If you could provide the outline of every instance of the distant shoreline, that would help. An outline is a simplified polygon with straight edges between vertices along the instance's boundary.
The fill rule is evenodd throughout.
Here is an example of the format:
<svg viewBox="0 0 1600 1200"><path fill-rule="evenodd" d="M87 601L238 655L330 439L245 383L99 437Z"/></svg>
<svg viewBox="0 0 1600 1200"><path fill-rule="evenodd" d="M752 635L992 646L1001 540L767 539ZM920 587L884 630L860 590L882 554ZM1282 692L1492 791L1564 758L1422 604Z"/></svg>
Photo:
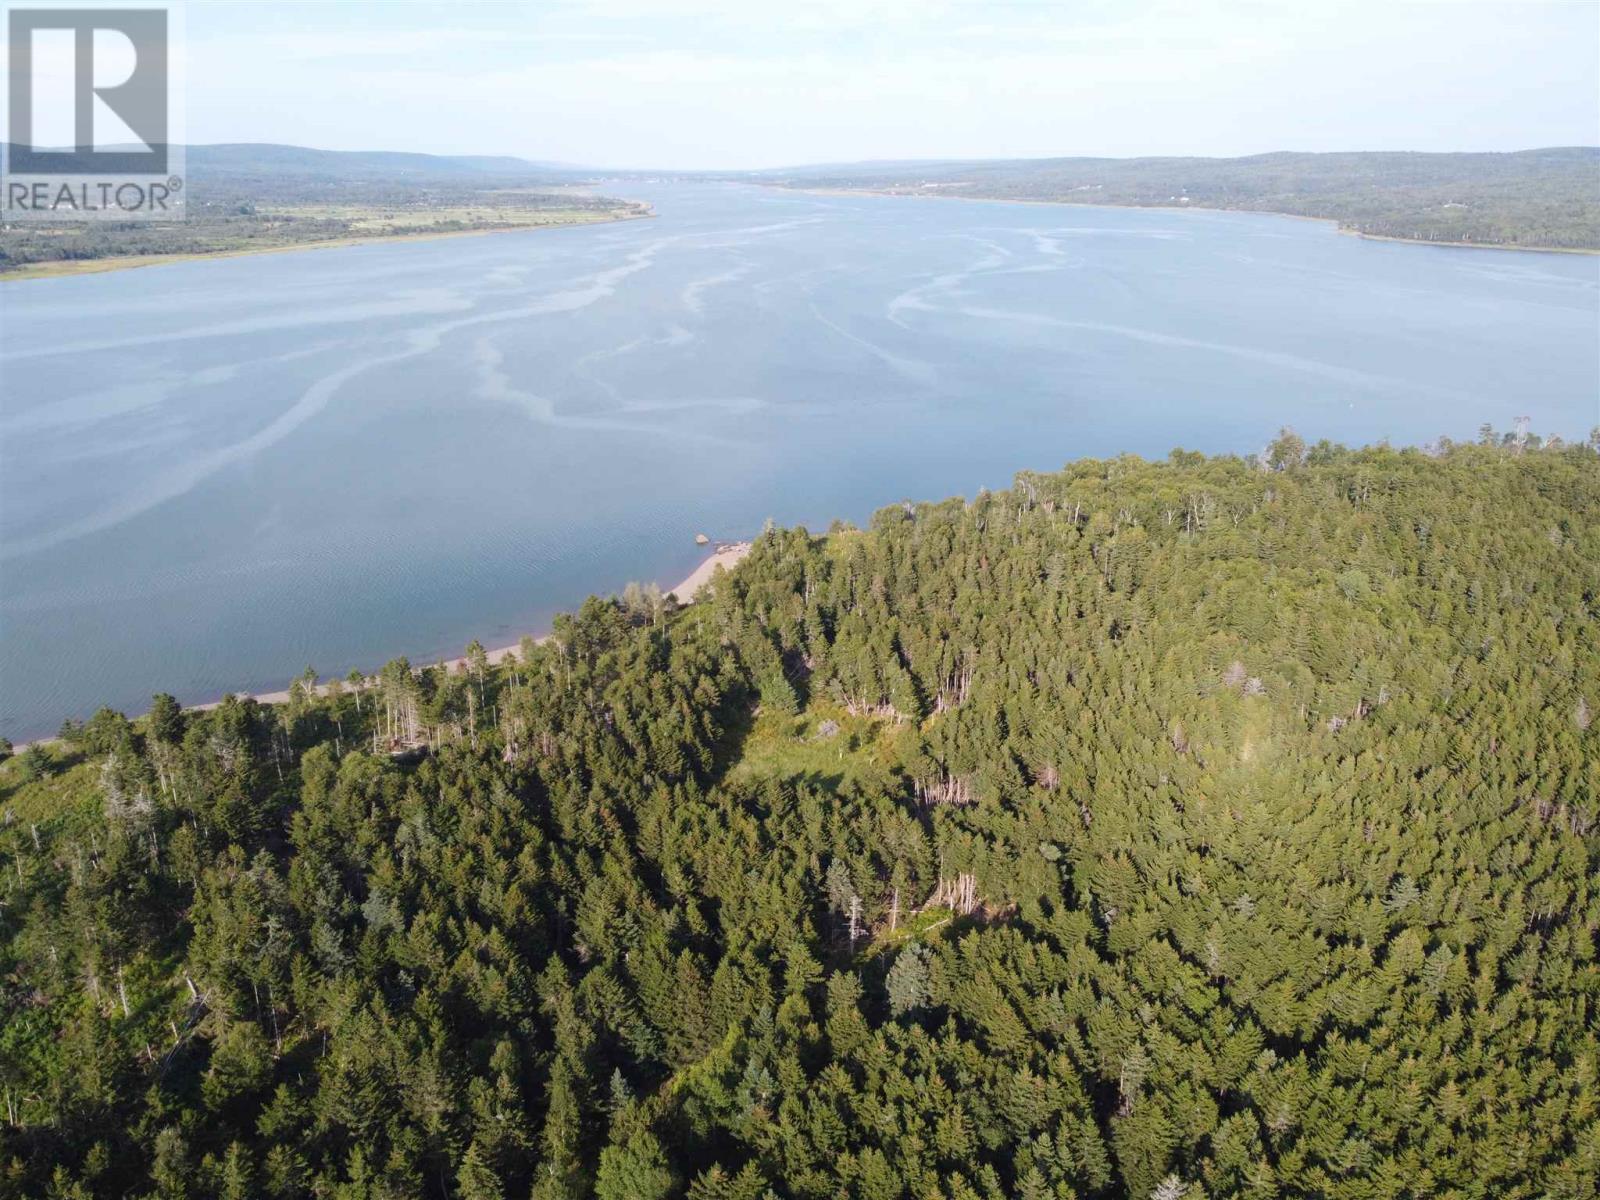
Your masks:
<svg viewBox="0 0 1600 1200"><path fill-rule="evenodd" d="M1369 240L1420 246L1434 246L1450 248L1482 249L1534 253L1591 256L1600 255L1600 249L1573 247L1528 246L1507 244L1458 241L1436 241L1362 232L1339 226L1337 232L1343 235ZM1307 218L1336 222L1335 218Z"/></svg>
<svg viewBox="0 0 1600 1200"><path fill-rule="evenodd" d="M1264 215L1331 224L1339 234L1363 239L1409 245L1594 256L1600 255L1600 248L1557 247L1462 241L1442 241L1369 233L1345 227L1338 218L1251 208L1224 208L1202 205L1118 204L1088 201L955 194L947 191L920 193L862 188L791 187L781 184L759 184L774 189L822 196L853 197L866 196L918 200L953 200L971 202L1161 212L1201 212Z"/></svg>
<svg viewBox="0 0 1600 1200"><path fill-rule="evenodd" d="M13 270L0 270L0 284L39 279L69 277L197 261L386 243L408 242L515 233L525 233L651 218L657 216L652 207L637 211L613 213L591 219L558 221L541 224L508 225L481 229L446 230L342 237L269 246L247 247L208 251L185 251L171 254L121 255L92 259L60 259L25 264Z"/></svg>

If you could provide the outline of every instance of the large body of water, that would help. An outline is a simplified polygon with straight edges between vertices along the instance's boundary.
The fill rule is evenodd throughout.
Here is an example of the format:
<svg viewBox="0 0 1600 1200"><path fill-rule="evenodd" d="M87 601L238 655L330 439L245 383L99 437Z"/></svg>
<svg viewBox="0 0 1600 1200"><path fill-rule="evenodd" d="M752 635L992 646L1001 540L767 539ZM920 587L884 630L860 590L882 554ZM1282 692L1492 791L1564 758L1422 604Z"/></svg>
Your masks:
<svg viewBox="0 0 1600 1200"><path fill-rule="evenodd" d="M1256 450L1286 423L1309 438L1415 443L1529 415L1536 430L1581 437L1600 419L1600 259L1358 241L1320 223L1262 216L803 195L749 187L662 184L623 189L657 204L657 219L602 226L248 257L0 286L0 734L31 737L104 703L139 712L156 689L196 702L227 690L276 688L309 664L325 674L456 653L474 635L491 645L547 626L552 614L632 579L676 580L698 559L693 535L741 536L770 518L820 527L902 499L964 494L1085 455Z"/></svg>

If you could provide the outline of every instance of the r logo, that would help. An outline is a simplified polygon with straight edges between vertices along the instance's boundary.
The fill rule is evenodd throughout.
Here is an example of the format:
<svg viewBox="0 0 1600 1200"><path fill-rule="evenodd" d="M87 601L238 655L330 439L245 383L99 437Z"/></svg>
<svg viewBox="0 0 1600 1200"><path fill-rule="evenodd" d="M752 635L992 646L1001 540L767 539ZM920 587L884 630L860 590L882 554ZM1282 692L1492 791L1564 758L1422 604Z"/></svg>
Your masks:
<svg viewBox="0 0 1600 1200"><path fill-rule="evenodd" d="M161 9L12 9L9 13L9 172L14 175L164 175L168 169L168 13Z"/></svg>

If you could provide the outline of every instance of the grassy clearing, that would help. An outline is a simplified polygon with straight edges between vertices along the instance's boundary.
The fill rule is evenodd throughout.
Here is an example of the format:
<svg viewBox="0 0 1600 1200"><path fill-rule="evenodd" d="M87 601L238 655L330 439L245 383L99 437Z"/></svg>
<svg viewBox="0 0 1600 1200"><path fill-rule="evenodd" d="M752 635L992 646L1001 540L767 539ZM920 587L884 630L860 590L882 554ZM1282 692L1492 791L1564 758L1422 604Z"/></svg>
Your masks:
<svg viewBox="0 0 1600 1200"><path fill-rule="evenodd" d="M866 961L893 950L909 942L926 940L950 926L956 916L952 909L937 906L921 912L912 913L902 918L897 927L892 931L886 928L880 929L857 955L858 961Z"/></svg>
<svg viewBox="0 0 1600 1200"><path fill-rule="evenodd" d="M28 778L28 768L21 755L0 762L0 820L8 819L41 826L57 819L90 821L97 819L99 806L95 781L98 766L85 760L77 751L57 742L39 746L38 752L44 759L44 769L33 779Z"/></svg>
<svg viewBox="0 0 1600 1200"><path fill-rule="evenodd" d="M803 780L835 791L848 783L868 787L890 785L893 770L903 761L903 746L911 729L880 718L855 717L826 702L817 702L797 717L767 712L757 717L728 776L732 782L754 782L768 779ZM825 726L830 722L838 728L830 733Z"/></svg>
<svg viewBox="0 0 1600 1200"><path fill-rule="evenodd" d="M764 713L757 717L743 742L738 762L729 770L729 782L757 783L774 779L787 782L802 782L834 792L850 789L887 790L904 786L895 775L915 741L912 727L881 718L856 717L827 702L817 702L798 716ZM950 908L936 907L920 912L906 910L893 931L884 926L858 945L848 960L862 967L910 942L943 936L958 919ZM823 727L830 722L838 728L829 736Z"/></svg>

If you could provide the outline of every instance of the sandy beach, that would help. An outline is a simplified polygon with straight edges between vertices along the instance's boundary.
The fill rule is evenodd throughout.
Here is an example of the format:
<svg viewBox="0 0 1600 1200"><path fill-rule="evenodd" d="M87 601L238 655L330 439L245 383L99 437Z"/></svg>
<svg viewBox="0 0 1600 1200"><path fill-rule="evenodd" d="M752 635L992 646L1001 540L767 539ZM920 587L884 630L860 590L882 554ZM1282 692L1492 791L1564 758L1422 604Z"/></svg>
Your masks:
<svg viewBox="0 0 1600 1200"><path fill-rule="evenodd" d="M687 577L671 588L664 589L665 594L676 596L682 604L691 604L712 580L719 568L732 568L748 554L752 544L747 541L717 544L706 557ZM283 704L289 701L289 691L285 689L263 693L234 693L264 704ZM515 655L522 643L520 637L517 641L488 650L487 657L490 664L498 664ZM32 745L50 745L60 740L53 736L14 744L14 752L20 752ZM442 665L453 672L467 669L464 656L443 661ZM184 706L190 711L205 711L217 708L221 700ZM547 641L551 634L529 634L537 644ZM325 695L329 684L318 685L318 693ZM438 663L425 663L420 666L434 666Z"/></svg>
<svg viewBox="0 0 1600 1200"><path fill-rule="evenodd" d="M731 568L744 558L751 549L751 542L718 544L687 577L673 587L663 589L665 594L675 595L681 603L693 603L702 590L711 582L719 568ZM487 650L489 664L496 665L515 655L522 643L520 637L517 641ZM251 698L262 704L283 704L289 700L288 689L271 692L254 694ZM445 659L442 665L452 672L466 670L466 658ZM220 701L187 706L196 710L207 710L216 707ZM547 641L550 634L530 634L535 642ZM319 685L319 693L325 694L327 684ZM427 662L421 666L439 665Z"/></svg>

